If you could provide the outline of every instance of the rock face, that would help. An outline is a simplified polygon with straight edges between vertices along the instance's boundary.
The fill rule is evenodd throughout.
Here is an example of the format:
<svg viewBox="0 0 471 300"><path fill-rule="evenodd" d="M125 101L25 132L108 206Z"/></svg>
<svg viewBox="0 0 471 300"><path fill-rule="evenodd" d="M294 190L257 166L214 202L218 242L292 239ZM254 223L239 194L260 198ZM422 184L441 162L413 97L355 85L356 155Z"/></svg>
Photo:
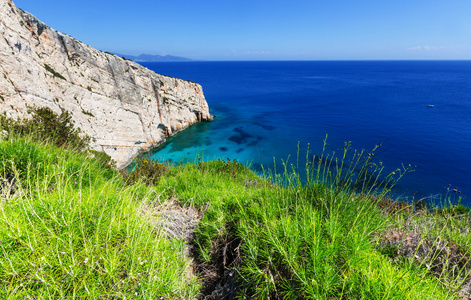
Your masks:
<svg viewBox="0 0 471 300"><path fill-rule="evenodd" d="M157 74L136 63L111 54L102 52L82 43L70 36L57 32L28 13L16 8L12 0L0 0L0 112L5 112L9 117L18 118L27 117L27 106L46 106L59 113L62 109L69 111L76 126L94 139L92 148L108 153L117 163L118 167L124 167L138 154L159 145L169 136L196 122L211 120L208 106L203 94L202 88L199 84Z"/></svg>

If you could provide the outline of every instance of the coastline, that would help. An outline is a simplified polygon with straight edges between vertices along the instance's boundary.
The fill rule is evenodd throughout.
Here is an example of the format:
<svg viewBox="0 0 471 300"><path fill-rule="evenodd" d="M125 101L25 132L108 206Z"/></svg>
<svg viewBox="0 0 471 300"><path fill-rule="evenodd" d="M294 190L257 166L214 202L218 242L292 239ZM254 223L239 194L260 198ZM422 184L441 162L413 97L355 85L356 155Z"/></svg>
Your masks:
<svg viewBox="0 0 471 300"><path fill-rule="evenodd" d="M198 123L192 123L194 124L189 124L185 127L183 127L172 132L172 134L167 136L161 140L157 144L153 145L149 148L143 149L145 148L139 148L139 149L138 153L134 155L122 164L118 169L119 170L125 170L134 160L140 156L150 152L164 145L167 141L169 137L174 137L178 134L183 132L186 129L197 124ZM204 119L198 122L211 122L217 117L214 115L209 115L212 117L209 119Z"/></svg>

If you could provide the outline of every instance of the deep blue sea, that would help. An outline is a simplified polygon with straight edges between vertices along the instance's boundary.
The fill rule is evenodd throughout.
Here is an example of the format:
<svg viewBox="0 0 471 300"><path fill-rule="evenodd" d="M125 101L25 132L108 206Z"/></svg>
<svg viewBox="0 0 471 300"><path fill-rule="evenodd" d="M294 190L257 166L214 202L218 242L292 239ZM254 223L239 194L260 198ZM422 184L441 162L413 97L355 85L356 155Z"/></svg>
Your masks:
<svg viewBox="0 0 471 300"><path fill-rule="evenodd" d="M353 148L370 150L377 144L384 143L377 158L391 171L403 165L415 165L415 171L404 176L395 188L395 195L410 199L445 196L448 187L453 200L457 194L452 191L457 187L464 204L471 205L471 61L286 61L252 62L204 62L144 63L145 66L159 73L197 82L202 86L212 114L218 116L213 122L198 124L173 137L165 144L152 153L155 158L164 161L196 160L198 156L207 159L236 159L244 163L250 162L255 169L262 164L267 168L273 168L273 157L279 162L290 157L289 162L295 163L299 141L302 153L309 142L312 153L317 154L322 152L323 142L327 134L327 152L341 151L345 142L351 142Z"/></svg>

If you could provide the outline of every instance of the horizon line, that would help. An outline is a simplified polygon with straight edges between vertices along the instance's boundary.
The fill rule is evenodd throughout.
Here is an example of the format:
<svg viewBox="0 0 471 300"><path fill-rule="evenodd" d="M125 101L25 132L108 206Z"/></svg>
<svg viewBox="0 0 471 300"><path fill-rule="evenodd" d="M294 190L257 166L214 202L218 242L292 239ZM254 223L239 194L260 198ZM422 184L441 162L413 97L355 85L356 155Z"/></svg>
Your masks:
<svg viewBox="0 0 471 300"><path fill-rule="evenodd" d="M255 59L235 60L231 60L213 59L215 60L192 59L188 58L188 60L182 61L178 60L174 61L136 61L134 62L161 63L169 63L176 62L180 63L195 62L290 62L288 61L294 62L299 61L297 62L322 61L471 61L471 57L470 59L279 59L265 60Z"/></svg>

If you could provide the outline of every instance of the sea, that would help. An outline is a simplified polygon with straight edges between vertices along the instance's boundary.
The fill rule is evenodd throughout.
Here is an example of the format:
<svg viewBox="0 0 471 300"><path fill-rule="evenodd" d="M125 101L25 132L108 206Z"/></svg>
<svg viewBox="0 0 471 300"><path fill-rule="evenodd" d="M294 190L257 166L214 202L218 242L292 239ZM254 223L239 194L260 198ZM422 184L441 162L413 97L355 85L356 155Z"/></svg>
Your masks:
<svg viewBox="0 0 471 300"><path fill-rule="evenodd" d="M158 73L196 82L202 85L211 113L217 117L213 122L199 123L168 139L166 143L152 152L153 159L174 163L212 159L235 160L252 167L255 171L281 169L282 164L296 164L297 158L305 156L308 147L312 155L341 153L346 143L350 144L352 149L363 150L367 153L380 144L374 159L382 162L386 172L412 167L395 185L392 195L403 200L449 201L471 206L471 61L192 61L188 62L173 62L143 63L143 65Z"/></svg>

